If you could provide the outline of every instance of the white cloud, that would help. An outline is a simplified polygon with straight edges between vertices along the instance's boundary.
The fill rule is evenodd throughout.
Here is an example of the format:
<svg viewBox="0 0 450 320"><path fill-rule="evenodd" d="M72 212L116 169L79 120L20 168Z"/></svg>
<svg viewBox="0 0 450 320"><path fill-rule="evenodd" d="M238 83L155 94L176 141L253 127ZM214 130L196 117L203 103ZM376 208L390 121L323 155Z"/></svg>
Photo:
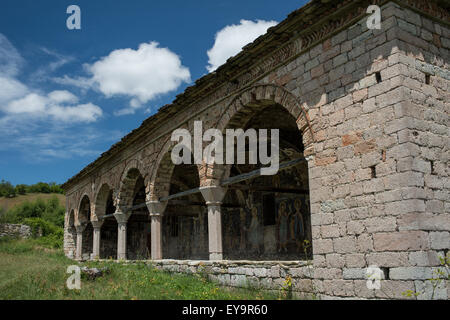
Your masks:
<svg viewBox="0 0 450 320"><path fill-rule="evenodd" d="M19 73L20 67L24 64L24 60L16 49L4 35L0 33L0 105L12 99L15 99L24 96L28 91L27 87L14 78Z"/></svg>
<svg viewBox="0 0 450 320"><path fill-rule="evenodd" d="M85 90L92 88L94 84L93 80L91 78L81 77L76 77L74 78L67 75L62 76L64 77L52 77L54 78L50 79L56 83L63 85L68 85L77 87L82 89Z"/></svg>
<svg viewBox="0 0 450 320"><path fill-rule="evenodd" d="M2 77L0 73L0 105L9 101L16 98L23 97L28 92L28 88L20 82L10 77Z"/></svg>
<svg viewBox="0 0 450 320"><path fill-rule="evenodd" d="M56 90L48 94L49 99L57 103L68 102L74 103L78 102L78 98L70 92L66 90Z"/></svg>
<svg viewBox="0 0 450 320"><path fill-rule="evenodd" d="M130 48L114 50L107 56L87 67L92 74L92 79L102 93L108 97L119 95L129 96L131 98L130 107L126 109L131 112L150 100L162 94L175 90L184 82L190 82L190 73L188 68L182 65L179 57L167 48L161 48L157 42L141 43L136 51Z"/></svg>
<svg viewBox="0 0 450 320"><path fill-rule="evenodd" d="M207 69L210 72L212 72L225 63L227 59L239 53L243 47L254 40L261 35L266 33L267 29L277 24L277 21L271 21L257 20L256 22L242 19L238 25L230 25L225 27L216 33L215 38L215 42L212 48L206 52L209 58Z"/></svg>
<svg viewBox="0 0 450 320"><path fill-rule="evenodd" d="M8 114L18 114L33 115L37 118L45 119L46 118L51 118L55 120L66 122L93 122L103 115L101 108L91 103L74 105L78 100L76 96L69 92L64 90L51 91L47 96L40 95L36 93L31 93L22 98L11 101L5 106L0 108L4 112Z"/></svg>
<svg viewBox="0 0 450 320"><path fill-rule="evenodd" d="M20 117L7 115L0 119L0 152L16 153L22 155L23 160L31 163L40 162L45 162L55 159L69 159L75 157L97 157L105 148L105 146L118 140L124 135L121 131L100 130L85 125L81 131L79 128L67 128L57 123L49 124L49 128L44 132L35 121L28 121L27 117L21 115Z"/></svg>
<svg viewBox="0 0 450 320"><path fill-rule="evenodd" d="M11 77L17 75L21 66L23 65L24 61L23 59L15 47L11 43L4 35L0 33L0 75Z"/></svg>
<svg viewBox="0 0 450 320"><path fill-rule="evenodd" d="M48 64L48 68L50 71L54 71L58 69L64 65L73 61L75 59L71 56L66 56L54 51L44 47L39 48L46 54L55 58L55 61L52 62Z"/></svg>
<svg viewBox="0 0 450 320"><path fill-rule="evenodd" d="M160 95L176 90L183 83L188 83L191 81L189 69L182 64L179 56L167 48L161 48L157 42L141 43L136 50L130 48L113 50L108 56L104 57L92 64L83 64L84 70L91 74L91 77L70 77L66 75L62 77L53 78L54 81L60 84L71 85L84 89L91 88L98 90L107 97L122 96L130 98L129 106L113 113L116 115L132 114L150 100L154 99Z"/></svg>
<svg viewBox="0 0 450 320"><path fill-rule="evenodd" d="M102 112L101 108L91 103L83 104L78 104L78 98L72 93L66 90L55 90L46 95L30 88L17 79L23 60L21 56L16 49L3 34L0 33L0 111L7 115L0 120L9 119L14 116L21 117L26 117L28 121L39 120L55 120L65 122L93 122L102 116ZM42 51L57 58L56 62L48 67L51 72L71 60L42 47Z"/></svg>
<svg viewBox="0 0 450 320"><path fill-rule="evenodd" d="M22 155L26 161L44 161L55 158L70 158L76 156L97 156L105 146L101 146L105 141L116 140L123 135L114 131L100 131L86 125L99 119L103 113L99 107L91 103L79 103L78 97L68 90L45 91L34 88L18 79L24 61L16 49L5 36L0 33L0 138L0 152L15 152ZM44 77L70 61L70 59L44 48L40 50L53 57L57 60L43 67L38 66L37 71L30 76L40 75ZM97 148L92 147L97 144Z"/></svg>
<svg viewBox="0 0 450 320"><path fill-rule="evenodd" d="M39 114L45 112L46 108L47 99L44 97L34 93L30 93L24 97L16 100L12 101L4 107L2 107L2 111L6 113L13 114L18 114L25 113L32 114L34 113Z"/></svg>
<svg viewBox="0 0 450 320"><path fill-rule="evenodd" d="M102 110L97 106L91 103L81 104L74 106L70 106L50 105L48 109L48 114L52 116L56 119L66 122L95 122L98 118L102 116Z"/></svg>
<svg viewBox="0 0 450 320"><path fill-rule="evenodd" d="M45 65L39 66L36 71L29 75L29 79L34 82L47 81L50 77L50 75L65 65L75 60L72 56L63 55L57 52L44 47L39 47L39 51L45 53L47 59L49 57L53 60Z"/></svg>

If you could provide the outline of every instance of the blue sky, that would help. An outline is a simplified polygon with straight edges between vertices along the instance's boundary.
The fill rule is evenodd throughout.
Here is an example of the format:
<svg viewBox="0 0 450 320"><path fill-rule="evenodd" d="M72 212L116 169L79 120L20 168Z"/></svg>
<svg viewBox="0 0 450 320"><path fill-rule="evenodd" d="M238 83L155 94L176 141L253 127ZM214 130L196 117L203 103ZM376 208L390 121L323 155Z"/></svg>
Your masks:
<svg viewBox="0 0 450 320"><path fill-rule="evenodd" d="M130 131L140 125L144 119L155 113L159 107L172 102L174 98L197 79L213 70L255 37L277 22L281 21L292 11L304 5L307 1L230 0L226 1L199 0L195 1L152 1L136 0L124 1L2 0L0 4L0 177L14 184L25 183L30 184L41 181L62 183L77 173ZM69 30L66 26L67 6L77 4L81 10L81 30Z"/></svg>

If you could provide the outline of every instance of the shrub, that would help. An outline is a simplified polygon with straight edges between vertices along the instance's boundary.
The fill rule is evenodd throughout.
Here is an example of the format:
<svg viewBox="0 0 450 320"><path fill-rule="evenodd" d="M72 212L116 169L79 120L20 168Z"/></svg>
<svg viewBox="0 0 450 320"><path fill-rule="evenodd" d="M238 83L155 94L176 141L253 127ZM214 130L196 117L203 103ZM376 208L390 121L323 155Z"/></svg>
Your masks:
<svg viewBox="0 0 450 320"><path fill-rule="evenodd" d="M16 193L22 195L26 194L27 189L27 185L23 184L18 184L20 185L16 185L15 188Z"/></svg>
<svg viewBox="0 0 450 320"><path fill-rule="evenodd" d="M39 182L38 183L28 186L27 187L27 192L30 193L58 193L63 194L64 192L62 188L54 182L49 183Z"/></svg>
<svg viewBox="0 0 450 320"><path fill-rule="evenodd" d="M43 182L39 182L33 185L19 184L14 187L9 181L1 180L0 185L0 196L9 197L13 197L17 194L23 195L27 193L53 193L64 194L64 190L59 185L54 182L47 183Z"/></svg>
<svg viewBox="0 0 450 320"><path fill-rule="evenodd" d="M63 231L61 230L62 231L57 233L59 234L52 234L34 239L34 242L37 244L45 247L58 249L62 248L63 240Z"/></svg>
<svg viewBox="0 0 450 320"><path fill-rule="evenodd" d="M31 227L33 236L37 236L40 232L42 232L42 236L47 236L52 235L63 236L63 229L57 226L52 223L41 218L28 218L24 219L23 223Z"/></svg>
<svg viewBox="0 0 450 320"><path fill-rule="evenodd" d="M14 223L29 225L31 228L35 243L46 247L55 248L61 248L64 234L63 230L64 224L64 215L65 209L61 206L56 196L46 201L38 199L33 202L25 202L20 205L14 207L3 214L0 215L0 223ZM36 238L39 234L43 237Z"/></svg>
<svg viewBox="0 0 450 320"><path fill-rule="evenodd" d="M0 185L0 196L10 197L11 196L15 196L15 189L11 183L7 181L3 180L1 180Z"/></svg>
<svg viewBox="0 0 450 320"><path fill-rule="evenodd" d="M41 218L57 226L62 228L64 225L64 217L65 209L59 202L58 198L56 196L46 201L38 199L33 202L25 202L12 208L5 213L0 216L0 223L22 223L24 219L31 218Z"/></svg>

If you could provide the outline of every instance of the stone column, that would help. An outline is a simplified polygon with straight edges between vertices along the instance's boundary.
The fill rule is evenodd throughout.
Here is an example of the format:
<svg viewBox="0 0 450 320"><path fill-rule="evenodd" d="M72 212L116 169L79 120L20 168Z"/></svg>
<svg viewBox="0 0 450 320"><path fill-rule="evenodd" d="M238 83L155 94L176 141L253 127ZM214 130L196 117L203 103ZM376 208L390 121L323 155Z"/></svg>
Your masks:
<svg viewBox="0 0 450 320"><path fill-rule="evenodd" d="M99 221L92 221L93 229L93 259L96 259L100 258L100 247L101 231L101 227L103 223L103 220Z"/></svg>
<svg viewBox="0 0 450 320"><path fill-rule="evenodd" d="M226 193L226 189L219 186L210 186L206 187L202 187L200 190L206 202L208 209L208 228L209 250L209 260L223 260L222 237L221 212L221 204L224 197Z"/></svg>
<svg viewBox="0 0 450 320"><path fill-rule="evenodd" d="M83 232L85 229L86 225L77 225L75 226L77 234L76 243L76 252L75 259L78 260L82 260L82 255L83 237Z"/></svg>
<svg viewBox="0 0 450 320"><path fill-rule="evenodd" d="M117 211L114 215L118 223L118 234L117 255L117 259L120 260L126 260L126 253L127 245L126 247L127 241L126 243L127 233L127 222L130 215L131 214L124 214L123 212Z"/></svg>
<svg viewBox="0 0 450 320"><path fill-rule="evenodd" d="M167 202L151 201L146 204L150 213L151 223L151 260L158 260L162 259L162 235L161 224L162 216L166 208Z"/></svg>

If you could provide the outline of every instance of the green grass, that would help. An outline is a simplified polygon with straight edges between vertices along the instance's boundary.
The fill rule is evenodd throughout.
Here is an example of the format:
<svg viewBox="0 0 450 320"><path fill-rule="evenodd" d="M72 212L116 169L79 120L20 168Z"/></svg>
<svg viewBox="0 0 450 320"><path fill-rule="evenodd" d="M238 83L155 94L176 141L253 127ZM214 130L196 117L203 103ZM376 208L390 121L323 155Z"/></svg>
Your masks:
<svg viewBox="0 0 450 320"><path fill-rule="evenodd" d="M27 201L32 202L38 199L39 198L45 201L55 196L58 198L62 206L65 206L65 195L53 193L45 194L47 193L29 193L31 194L19 195L15 196L17 197L10 198L4 197L0 197L0 208L3 208L4 212L10 209L15 206L19 205Z"/></svg>
<svg viewBox="0 0 450 320"><path fill-rule="evenodd" d="M140 300L151 299L209 299L243 300L264 299L276 299L276 296L265 292L249 289L232 289L221 287L197 275L182 275L172 274L158 270L142 263L125 265L112 262L89 262L84 265L102 267L107 266L111 272L95 280L89 280L82 277L80 290L69 290L66 286L66 280L70 275L66 273L67 267L77 263L65 257L61 250L40 247L35 240L0 240L0 299L84 299L88 300L97 299L136 299Z"/></svg>

